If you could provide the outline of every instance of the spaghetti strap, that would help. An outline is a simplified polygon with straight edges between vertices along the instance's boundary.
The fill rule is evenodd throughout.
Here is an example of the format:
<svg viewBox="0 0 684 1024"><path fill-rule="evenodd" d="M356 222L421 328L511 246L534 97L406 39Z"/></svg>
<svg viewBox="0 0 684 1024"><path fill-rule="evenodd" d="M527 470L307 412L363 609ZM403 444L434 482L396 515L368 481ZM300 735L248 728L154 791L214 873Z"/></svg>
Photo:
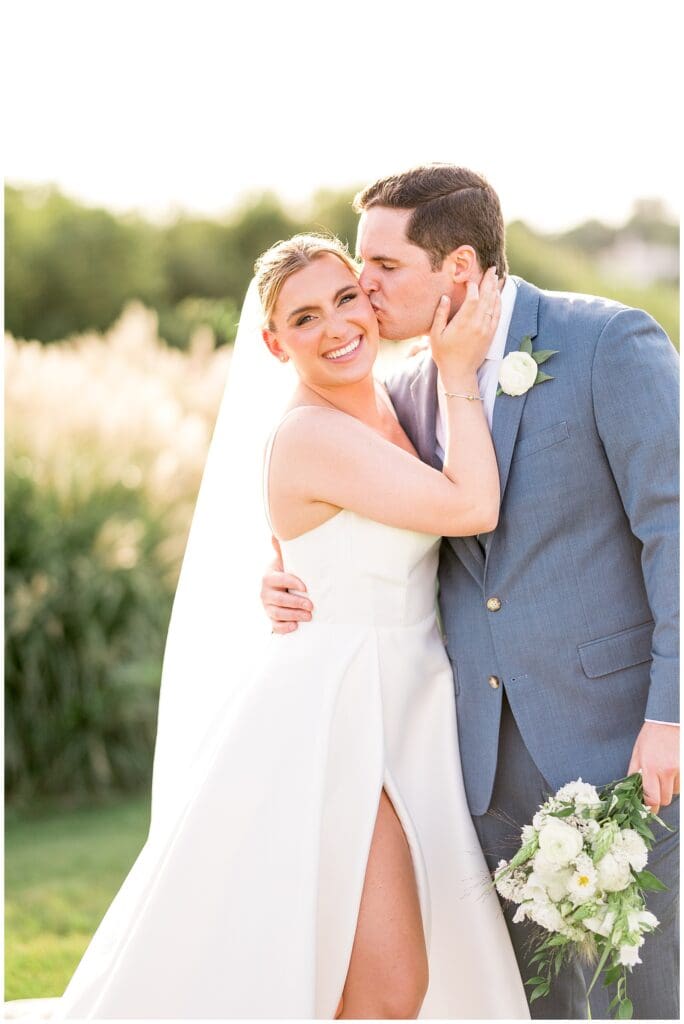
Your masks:
<svg viewBox="0 0 684 1024"><path fill-rule="evenodd" d="M262 490L265 516L271 533L275 536L275 533L270 515L269 486L269 474L271 458L274 442L278 431L283 423L293 411L303 407L301 406L295 406L283 415L272 431L267 441L264 453L262 485Z"/></svg>

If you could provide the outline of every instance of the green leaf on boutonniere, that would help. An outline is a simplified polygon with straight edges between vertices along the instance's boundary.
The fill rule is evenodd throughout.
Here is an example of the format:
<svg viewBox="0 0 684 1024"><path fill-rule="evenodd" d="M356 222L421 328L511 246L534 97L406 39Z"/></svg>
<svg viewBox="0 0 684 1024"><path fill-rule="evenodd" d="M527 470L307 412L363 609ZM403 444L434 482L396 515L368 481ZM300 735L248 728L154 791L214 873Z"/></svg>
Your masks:
<svg viewBox="0 0 684 1024"><path fill-rule="evenodd" d="M526 336L522 339L519 351L521 351L531 355L533 354L533 350L532 341L530 336Z"/></svg>
<svg viewBox="0 0 684 1024"><path fill-rule="evenodd" d="M504 393L501 387L502 386L499 386L496 392L496 398Z"/></svg>
<svg viewBox="0 0 684 1024"><path fill-rule="evenodd" d="M541 383L545 381L554 379L554 377L543 372L539 371L536 378L534 382L535 385Z"/></svg>
<svg viewBox="0 0 684 1024"><path fill-rule="evenodd" d="M558 353L558 350L540 350L531 352L531 355L538 365L542 364L554 355Z"/></svg>

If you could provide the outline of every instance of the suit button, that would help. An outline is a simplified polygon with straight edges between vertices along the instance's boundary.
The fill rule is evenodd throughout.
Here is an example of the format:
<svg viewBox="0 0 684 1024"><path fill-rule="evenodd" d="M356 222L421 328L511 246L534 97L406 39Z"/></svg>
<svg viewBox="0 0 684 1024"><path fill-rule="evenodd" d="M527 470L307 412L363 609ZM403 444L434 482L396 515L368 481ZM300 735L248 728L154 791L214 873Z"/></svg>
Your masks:
<svg viewBox="0 0 684 1024"><path fill-rule="evenodd" d="M488 682L489 686L493 689L498 689L500 685L500 681L498 677L493 675L488 678Z"/></svg>
<svg viewBox="0 0 684 1024"><path fill-rule="evenodd" d="M492 597L487 600L486 605L487 609L491 612L495 612L501 609L501 600L497 597Z"/></svg>

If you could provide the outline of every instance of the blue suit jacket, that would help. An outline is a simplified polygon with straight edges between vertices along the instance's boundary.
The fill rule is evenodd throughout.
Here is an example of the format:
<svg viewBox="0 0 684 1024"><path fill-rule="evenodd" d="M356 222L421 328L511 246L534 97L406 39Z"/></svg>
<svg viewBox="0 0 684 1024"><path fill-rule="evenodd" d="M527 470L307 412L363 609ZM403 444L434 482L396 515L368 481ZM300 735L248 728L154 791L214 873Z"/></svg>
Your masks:
<svg viewBox="0 0 684 1024"><path fill-rule="evenodd" d="M480 815L488 809L497 763L499 721L504 688L526 745L539 770L554 789L577 776L598 785L625 774L635 739L645 718L678 722L678 457L678 356L664 333L650 315L598 297L544 292L516 277L517 295L505 352L517 350L524 336L530 335L535 349L559 350L542 368L555 377L518 397L501 395L495 401L492 430L501 481L502 505L498 529L482 538L447 538L442 542L439 579L442 620L453 668L464 778L471 812ZM435 453L436 367L428 356L387 382L403 426L423 460L439 468ZM498 597L501 609L488 611L487 600ZM502 682L497 689L488 684L492 675Z"/></svg>

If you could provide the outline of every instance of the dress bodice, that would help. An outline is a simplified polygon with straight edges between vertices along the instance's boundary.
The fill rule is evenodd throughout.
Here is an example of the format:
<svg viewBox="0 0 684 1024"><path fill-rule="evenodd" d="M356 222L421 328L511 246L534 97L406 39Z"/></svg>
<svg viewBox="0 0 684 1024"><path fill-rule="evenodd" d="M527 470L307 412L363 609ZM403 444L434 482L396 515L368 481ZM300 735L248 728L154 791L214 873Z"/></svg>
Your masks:
<svg viewBox="0 0 684 1024"><path fill-rule="evenodd" d="M425 619L435 611L439 538L433 535L392 527L343 509L331 518L294 539L279 540L285 569L305 581L308 594L314 605L316 622L394 627L412 625ZM263 493L265 510L271 530L275 534L269 512L269 473L273 444L282 419L269 438L264 459Z"/></svg>
<svg viewBox="0 0 684 1024"><path fill-rule="evenodd" d="M434 612L439 539L432 535L390 527L358 515L348 510L343 510L325 522L293 540L281 541L285 570L306 581L308 595L315 606L314 620L318 622L358 623L373 626L408 626L421 621Z"/></svg>

